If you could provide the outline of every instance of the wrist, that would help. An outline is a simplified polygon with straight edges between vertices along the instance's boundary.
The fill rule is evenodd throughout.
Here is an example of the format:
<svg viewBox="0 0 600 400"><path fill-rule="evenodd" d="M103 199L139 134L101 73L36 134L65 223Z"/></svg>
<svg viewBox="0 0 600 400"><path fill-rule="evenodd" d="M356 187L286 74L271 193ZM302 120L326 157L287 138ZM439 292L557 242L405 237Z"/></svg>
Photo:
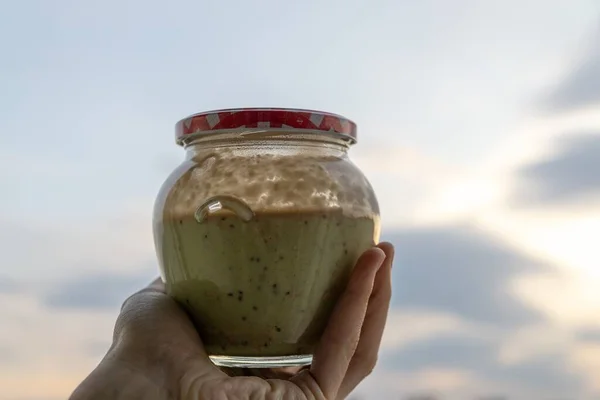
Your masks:
<svg viewBox="0 0 600 400"><path fill-rule="evenodd" d="M140 381L144 378L109 360L102 360L100 363L84 381L78 386L69 398L69 400L106 400L110 399L119 400L131 400L142 397L131 397L135 390L132 389L140 386Z"/></svg>
<svg viewBox="0 0 600 400"><path fill-rule="evenodd" d="M180 391L180 382L189 370L193 369L198 360L202 360L202 354L195 353L187 347L180 347L174 344L163 343L153 343L149 340L128 340L123 335L111 348L103 361L108 364L116 365L122 369L126 369L145 379L157 389L169 393L172 398L177 398Z"/></svg>
<svg viewBox="0 0 600 400"><path fill-rule="evenodd" d="M158 364L154 367L143 358L129 351L113 345L105 357L86 379L77 387L68 400L172 400L177 398L178 392L176 383L170 375L166 368L161 368Z"/></svg>

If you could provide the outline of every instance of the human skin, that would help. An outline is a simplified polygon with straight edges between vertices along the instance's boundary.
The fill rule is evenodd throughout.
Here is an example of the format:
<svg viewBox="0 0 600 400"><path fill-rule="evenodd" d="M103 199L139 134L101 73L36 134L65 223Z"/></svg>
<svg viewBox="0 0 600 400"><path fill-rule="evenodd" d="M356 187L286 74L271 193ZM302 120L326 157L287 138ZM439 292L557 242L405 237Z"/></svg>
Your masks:
<svg viewBox="0 0 600 400"><path fill-rule="evenodd" d="M300 369L278 369L264 370L220 369L211 363L195 328L185 312L165 293L163 284L159 280L127 299L116 322L112 345L107 354L94 371L82 382L71 396L69 400L201 400L343 400L366 377L370 374L375 366L391 298L391 269L394 253L393 245L381 242L377 247L367 250L358 260L347 287L336 305L315 353L312 366Z"/></svg>

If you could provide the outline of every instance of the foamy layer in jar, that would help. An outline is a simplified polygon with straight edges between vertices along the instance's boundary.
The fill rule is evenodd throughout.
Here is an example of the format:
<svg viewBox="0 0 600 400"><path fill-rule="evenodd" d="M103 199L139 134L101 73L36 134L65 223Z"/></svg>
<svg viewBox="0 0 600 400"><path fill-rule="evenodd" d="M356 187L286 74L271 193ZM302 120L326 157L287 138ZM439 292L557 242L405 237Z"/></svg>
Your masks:
<svg viewBox="0 0 600 400"><path fill-rule="evenodd" d="M353 218L378 216L379 212L377 201L371 186L359 169L346 158L309 155L302 154L290 155L249 151L245 152L232 152L221 149L197 156L181 165L169 178L163 187L157 204L165 205L162 211L165 218L179 218L193 215L197 208L208 199L217 196L233 196L242 200L256 213L285 212L339 212Z"/></svg>

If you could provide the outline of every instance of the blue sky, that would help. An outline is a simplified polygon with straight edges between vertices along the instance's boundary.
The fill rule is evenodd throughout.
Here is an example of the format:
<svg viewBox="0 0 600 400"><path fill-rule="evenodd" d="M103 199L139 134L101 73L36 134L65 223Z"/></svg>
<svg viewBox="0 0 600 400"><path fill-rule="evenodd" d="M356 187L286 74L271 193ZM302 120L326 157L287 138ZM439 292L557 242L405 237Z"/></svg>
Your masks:
<svg viewBox="0 0 600 400"><path fill-rule="evenodd" d="M173 125L182 117L201 110L243 106L276 106L318 109L343 114L359 123L359 141L351 155L372 181L381 203L385 236L399 248L394 286L396 291L379 369L358 391L366 399L392 399L415 392L436 392L448 399L505 392L511 399L544 400L556 395L577 400L599 399L600 393L600 271L595 239L600 233L600 164L600 4L594 0L477 1L473 0L278 2L272 0L202 2L98 1L0 1L0 248L6 262L0 271L0 383L9 399L63 399L105 351L121 299L157 274L150 227L152 201L166 175L183 159L183 151L174 144Z"/></svg>

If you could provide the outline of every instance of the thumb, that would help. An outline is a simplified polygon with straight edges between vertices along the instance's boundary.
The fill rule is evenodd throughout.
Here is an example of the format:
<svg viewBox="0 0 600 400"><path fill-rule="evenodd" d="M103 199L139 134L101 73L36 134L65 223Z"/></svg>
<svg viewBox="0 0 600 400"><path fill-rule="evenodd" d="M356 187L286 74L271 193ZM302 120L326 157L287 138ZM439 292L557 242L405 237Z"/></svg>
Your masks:
<svg viewBox="0 0 600 400"><path fill-rule="evenodd" d="M183 309L165 293L164 285L159 278L145 288L132 295L124 302L116 322L113 337L114 346L124 347L137 353L150 353L154 354L169 351L179 350L184 354L206 355L200 338L193 324Z"/></svg>

